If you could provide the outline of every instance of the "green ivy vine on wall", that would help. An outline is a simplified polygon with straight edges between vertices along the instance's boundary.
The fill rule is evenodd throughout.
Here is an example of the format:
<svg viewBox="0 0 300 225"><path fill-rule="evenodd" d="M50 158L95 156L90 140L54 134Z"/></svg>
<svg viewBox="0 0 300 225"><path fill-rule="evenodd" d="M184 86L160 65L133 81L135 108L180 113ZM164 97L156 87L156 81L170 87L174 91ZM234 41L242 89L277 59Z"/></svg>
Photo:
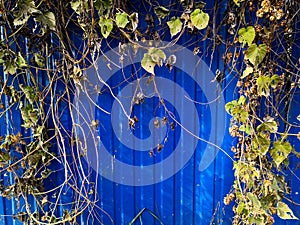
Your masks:
<svg viewBox="0 0 300 225"><path fill-rule="evenodd" d="M216 0L213 9L206 9L205 2L190 0L171 1L168 6L149 1L117 1L111 0L73 1L23 0L10 1L4 0L0 4L0 26L1 30L0 61L3 71L0 82L0 118L6 122L6 134L0 137L0 172L12 179L0 180L0 195L8 199L16 199L18 214L13 216L26 224L55 224L74 223L79 215L95 206L97 195L93 182L89 182L90 172L78 169L84 152L78 151L78 146L85 145L77 140L74 130L76 125L74 117L71 135L59 120L65 112L62 108L72 109L72 86L79 85L83 73L102 50L100 45L103 41L112 39L139 47L139 43L148 40L159 40L165 37L171 38L170 43L177 43L184 34L202 36L193 45L195 54L199 53L198 43L205 41L210 42L213 52L217 50L223 53L223 66L216 74L216 80L222 84L228 77L236 82L236 99L226 103L226 110L231 117L229 133L238 143L231 148L235 158L233 165L235 179L230 192L224 199L224 205L232 204L234 215L232 224L274 224L276 215L282 219L298 220L289 206L295 202L288 196L291 192L285 171L289 170L289 158L300 156L290 137L300 138L299 125L290 122L289 111L293 103L293 96L300 87L299 70L299 56L293 54L296 48L299 54L296 38L299 27L299 3L295 0L228 0L226 9L219 25L215 21L220 5ZM171 69L176 62L176 54L167 57L163 48L148 47L140 65L155 79L154 67L165 66ZM65 186L77 193L77 199L69 204L73 206L60 217L55 217L55 210L59 204L58 198L53 202L48 199L48 195L60 194ZM58 173L63 174L63 180L60 185L49 188L46 184L52 183L51 176ZM154 13L144 15L133 7L136 4L148 4ZM22 126L17 128L14 122L14 115L19 115ZM32 209L29 198L34 200L38 207L37 211ZM60 164L59 169L55 170L51 169L53 164ZM84 46L77 46L76 37L82 42ZM21 202L25 202L25 212L20 206ZM178 4L180 9L173 9L173 4ZM57 86L64 86L57 94ZM91 126L97 126L96 120ZM140 21L146 24L143 28ZM21 134L22 128L26 136Z"/></svg>

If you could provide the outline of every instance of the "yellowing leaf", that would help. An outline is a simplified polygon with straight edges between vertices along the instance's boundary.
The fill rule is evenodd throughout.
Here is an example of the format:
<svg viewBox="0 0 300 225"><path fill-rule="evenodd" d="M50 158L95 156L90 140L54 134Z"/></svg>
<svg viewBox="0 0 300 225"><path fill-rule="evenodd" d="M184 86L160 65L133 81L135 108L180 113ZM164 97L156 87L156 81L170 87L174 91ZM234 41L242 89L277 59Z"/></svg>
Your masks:
<svg viewBox="0 0 300 225"><path fill-rule="evenodd" d="M236 5L239 6L240 6L240 3L246 1L244 0L233 0Z"/></svg>
<svg viewBox="0 0 300 225"><path fill-rule="evenodd" d="M282 162L286 159L291 152L293 148L289 142L276 141L274 144L273 148L270 151L270 153L277 167L279 167Z"/></svg>
<svg viewBox="0 0 300 225"><path fill-rule="evenodd" d="M203 12L202 10L198 9L197 9L193 11L190 16L192 24L198 29L201 30L201 29L205 29L208 25L209 20L209 16L208 14Z"/></svg>
<svg viewBox="0 0 300 225"><path fill-rule="evenodd" d="M173 17L170 22L169 20L167 23L167 24L170 30L171 35L172 37L179 33L181 31L182 27L182 23L179 18L177 18Z"/></svg>
<svg viewBox="0 0 300 225"><path fill-rule="evenodd" d="M107 38L111 32L113 28L113 22L111 18L108 18L100 17L99 23L101 31L101 35L102 34L104 38Z"/></svg>
<svg viewBox="0 0 300 225"><path fill-rule="evenodd" d="M258 77L257 81L258 91L258 95L262 96L266 96L266 97L270 95L270 90L271 78L267 76L261 75L263 76Z"/></svg>
<svg viewBox="0 0 300 225"><path fill-rule="evenodd" d="M243 47L246 43L250 46L254 40L255 38L255 34L256 36L255 30L253 26L249 26L245 28L241 28L238 32L239 36L239 42L242 43Z"/></svg>
<svg viewBox="0 0 300 225"><path fill-rule="evenodd" d="M152 59L151 55L147 53L145 53L143 58L141 62L142 67L148 72L152 74L154 74L154 68L156 64Z"/></svg>
<svg viewBox="0 0 300 225"><path fill-rule="evenodd" d="M120 28L125 28L126 26L129 22L127 13L123 12L124 13L116 13L116 25Z"/></svg>
<svg viewBox="0 0 300 225"><path fill-rule="evenodd" d="M245 60L247 60L248 59L255 67L259 65L263 60L266 55L267 51L267 45L265 44L261 44L257 46L256 44L251 44L245 54Z"/></svg>
<svg viewBox="0 0 300 225"><path fill-rule="evenodd" d="M298 220L298 219L294 214L292 210L290 209L288 205L282 202L278 202L277 207L277 215L282 219L286 219L284 220L290 219L294 219Z"/></svg>
<svg viewBox="0 0 300 225"><path fill-rule="evenodd" d="M162 19L169 15L170 10L165 8L166 7L160 6L159 7L155 7L154 10L155 13L159 19Z"/></svg>
<svg viewBox="0 0 300 225"><path fill-rule="evenodd" d="M253 67L247 66L243 73L243 75L239 78L244 79L245 78L252 73L253 73L254 70Z"/></svg>
<svg viewBox="0 0 300 225"><path fill-rule="evenodd" d="M22 53L18 52L18 56L17 57L16 62L19 67L26 67L27 65L26 61L25 60L21 54Z"/></svg>
<svg viewBox="0 0 300 225"><path fill-rule="evenodd" d="M148 72L152 74L154 74L154 69L155 65L161 66L162 65L162 61L166 59L166 56L164 52L160 49L154 48L150 48L148 51L148 53L145 53L143 58L141 62L142 67Z"/></svg>

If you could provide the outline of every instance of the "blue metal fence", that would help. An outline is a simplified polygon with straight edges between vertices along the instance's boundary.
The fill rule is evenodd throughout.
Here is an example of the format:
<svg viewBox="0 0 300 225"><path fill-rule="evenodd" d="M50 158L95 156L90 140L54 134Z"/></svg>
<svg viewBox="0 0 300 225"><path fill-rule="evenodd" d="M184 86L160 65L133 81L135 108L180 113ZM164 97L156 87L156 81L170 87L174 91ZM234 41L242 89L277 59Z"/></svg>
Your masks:
<svg viewBox="0 0 300 225"><path fill-rule="evenodd" d="M220 84L214 78L215 70L222 67L222 53L215 52L212 62L210 56L212 50L205 41L198 48L203 52L208 51L207 57L193 56L193 49L183 43L190 41L190 37L184 36L177 47L183 47L183 54L177 49L177 61L171 72L166 68L155 68L155 82L140 67L141 54L132 62L119 63L116 55L110 50L105 53L118 65L107 65L108 61L100 59L97 63L102 80L97 75L97 71L93 69L88 70L86 75L89 81L95 80L89 90L95 89L95 85L99 85L99 93L94 93L97 107L90 103L86 96L80 97L84 107L92 107L86 113L92 119L100 121L98 127L95 131L95 136L99 136L99 149L95 150L89 144L87 164L92 165L91 172L96 185L97 201L95 208L86 210L77 222L81 224L129 224L137 215L141 214L134 224L151 224L182 225L231 224L231 206L224 207L223 198L230 190L233 181L232 158L231 147L235 141L228 135L229 118L224 111L224 103L233 99L236 80L229 75L224 74L225 80ZM11 217L15 212L16 201L1 198L0 209L0 224L20 224ZM14 116L14 123L22 123L17 111L0 118L0 136L8 133L11 126L10 116ZM291 196L296 202L300 202L299 178L292 175L291 182L293 192ZM300 99L297 95L290 111L290 118L296 118L300 111L298 103ZM65 112L61 104L62 115L61 120L65 127L71 127L70 112ZM71 201L76 193L68 189L61 196L60 202ZM122 105L131 118L137 117L134 127L130 127ZM50 185L59 184L64 175L56 173ZM277 224L300 224L296 221L287 222L278 220ZM64 207L60 206L57 213L62 215ZM172 53L172 48L166 51L169 57ZM3 69L1 67L1 76L6 79ZM296 165L298 161L292 158L292 164ZM295 214L299 215L298 209L294 206ZM5 174L1 174L1 179L7 179ZM155 88L159 89L160 96L155 92ZM221 7L220 16L226 8ZM40 74L42 83L48 81L42 80L43 74ZM111 91L104 83L110 84ZM298 145L296 138L293 145ZM20 133L26 133L23 128ZM133 58L127 57L125 61ZM213 145L218 145L222 150ZM300 175L296 170L296 175Z"/></svg>

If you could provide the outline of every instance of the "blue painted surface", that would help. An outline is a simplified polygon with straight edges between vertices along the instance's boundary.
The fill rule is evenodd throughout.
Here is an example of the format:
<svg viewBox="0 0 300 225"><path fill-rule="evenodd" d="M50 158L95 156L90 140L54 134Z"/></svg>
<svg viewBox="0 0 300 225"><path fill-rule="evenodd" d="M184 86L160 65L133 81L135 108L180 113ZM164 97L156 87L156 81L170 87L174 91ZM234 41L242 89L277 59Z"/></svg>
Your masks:
<svg viewBox="0 0 300 225"><path fill-rule="evenodd" d="M231 224L231 206L224 208L223 199L230 189L233 181L232 161L227 155L219 151L214 161L203 171L199 170L200 163L203 158L204 152L208 144L200 140L196 145L196 150L186 164L182 165L182 169L175 173L175 167L182 163L181 158L175 159L173 164L168 164L169 168L160 168L162 172L173 169L175 174L167 179L154 184L141 186L127 185L117 183L98 175L93 171L93 179L98 180L98 208L93 209L100 221L91 218L88 211L78 219L78 224L128 224L144 207L152 211L166 225L208 225L214 217L214 224ZM162 129L167 130L168 139L160 153L156 147L152 149L154 155L150 156L151 149L144 151L137 151L126 146L117 138L110 122L125 117L121 110L114 112L113 118L95 107L92 111L100 122L98 134L111 155L126 164L141 167L161 162L166 159L172 154L184 132L178 124L173 131L170 127L164 128L160 125ZM191 112L180 106L184 105L184 101L190 101L186 98L179 98L174 89L161 91L172 93L173 101L180 107L174 107L171 102L166 101L167 108L177 117L181 115L185 116L179 120L187 120L194 121L197 116L199 120L200 128L199 137L208 140L211 130L216 132L223 127L222 123L216 123L215 127L210 127L213 119L222 120L225 115L221 113L224 109L219 108L212 119L208 105L196 104L197 114ZM148 126L154 117L161 118L167 115L169 124L173 121L160 104L158 97L144 98L143 104L135 105L132 115L136 115L140 121L136 123L136 128L127 130L140 139L150 138L154 142L162 143L164 141L159 139L160 133L156 133L152 137ZM165 68L156 69L156 77L166 78L186 90L190 98L198 102L207 103L207 99L201 87L181 69L175 68L170 72ZM119 95L127 85L146 75L145 71L141 70L136 71L135 68L140 68L139 63L127 67L122 71L106 75L113 78L107 81L113 87L113 93L121 98L126 96ZM0 224L20 224L9 216L15 213L15 201L1 198L0 211L1 216ZM234 90L236 81L229 75L225 75L225 79L221 87L226 88L222 95L226 102L232 100L235 94ZM102 94L97 97L97 104L109 111L115 101L107 90L103 87ZM211 65L211 72L215 72L217 68L222 68L221 54L216 51L212 63L209 57L202 59L206 64ZM229 124L228 117L226 117L226 131L221 147L231 156L230 149L234 142L227 132ZM294 175L291 180L291 185L293 189L292 197L296 202L300 202L299 179ZM134 224L159 224L149 212L145 211L141 218ZM0 135L5 135L8 131L10 122L8 113L6 118L0 118ZM63 103L59 110L64 113L60 120L71 131L70 117L69 112L64 111ZM299 113L299 96L295 95L295 102L290 112L291 118L295 118ZM75 196L69 188L60 199L60 203L68 202ZM54 186L62 182L64 178L58 172L50 185ZM200 76L203 81L208 82L203 68L199 68L195 76ZM211 50L207 42L202 42L199 47L202 52L208 50L208 57ZM183 141L180 145L181 154L185 153L185 147L191 144ZM127 176L129 172L135 177L134 171L121 171L117 176ZM20 123L20 115L12 112L16 123ZM275 224L300 224L299 222L285 222L280 220ZM185 41L190 41L190 37L185 36L179 42L184 46ZM135 149L143 149L143 142L134 144ZM291 169L298 163L298 159L292 158ZM48 80L42 80L44 75L40 74L41 82L46 84ZM57 215L61 215L63 211L62 207L58 209ZM149 176L158 176L154 170ZM296 147L299 143L294 138L293 142ZM296 215L299 215L299 208L295 207ZM63 87L63 83L57 83L58 88ZM1 179L5 178L6 174L1 174ZM185 69L185 61L181 62ZM300 176L300 172L296 171L296 175ZM129 79L124 82L124 76ZM222 7L220 14L226 7ZM216 139L223 138L216 135ZM98 160L102 161L100 155ZM0 75L4 75L2 70ZM211 7L212 3L207 4Z"/></svg>

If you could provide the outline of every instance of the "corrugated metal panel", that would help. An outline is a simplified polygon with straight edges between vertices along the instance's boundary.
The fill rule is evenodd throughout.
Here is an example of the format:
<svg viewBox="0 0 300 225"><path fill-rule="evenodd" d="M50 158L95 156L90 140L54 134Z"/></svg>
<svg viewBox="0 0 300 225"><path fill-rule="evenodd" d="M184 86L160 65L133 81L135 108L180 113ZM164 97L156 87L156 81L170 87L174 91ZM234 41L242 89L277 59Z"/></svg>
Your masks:
<svg viewBox="0 0 300 225"><path fill-rule="evenodd" d="M230 149L233 143L227 132L223 134L227 130L229 122L224 111L224 102L231 101L234 90L234 82L229 75L222 85L223 89L218 89L219 84L213 80L213 72L222 66L217 59L221 61L222 55L215 53L213 62L208 58L201 59L196 56L192 56L192 49L186 48L182 53L177 53L177 62L172 71L162 68L156 70L156 84L169 112L166 111L154 91L153 82L145 75L145 71L139 70L142 53L135 60L136 64L129 62L127 67L118 70L112 63L109 68L106 61L98 60L99 70L102 79L114 88L110 91L100 80L91 83L100 85L101 94L96 96L97 105L112 114L107 114L91 104L85 96L81 98L85 107L91 107L86 116L99 120L99 130L95 133L101 137L97 156L95 149L90 144L88 161L92 164L93 169L92 176L97 182L97 207L88 210L78 219L78 224L128 224L141 212L143 212L135 224L161 224L152 214L156 215L166 225L180 224L184 225L201 224L231 224L231 207L224 208L223 199L230 189L233 180L232 167L232 161L229 156L202 140L208 140L216 144L221 143L221 147L230 155ZM1 198L0 210L1 218L0 224L20 224L12 219L10 215L15 213L16 201ZM128 118L124 117L124 112L113 95L117 96L118 100L122 102L128 114L132 100L141 100L140 104L135 104L129 117L137 116L138 120L133 130L128 125ZM72 126L69 113L64 110L64 105L60 104L59 112L63 112L61 123L70 130ZM5 135L10 127L9 111L5 117L0 118L1 126L0 135ZM76 194L69 189L64 189L59 201L63 204L72 200ZM193 133L201 139L195 138L178 124L172 129L172 119L173 115ZM292 196L295 201L300 200L298 195L299 181L294 175L291 183L295 191ZM112 50L105 53L118 64L119 59ZM89 70L87 74L89 80L98 79L94 70ZM59 184L64 180L64 175L56 173L55 181ZM296 117L299 113L298 105L291 109L291 116ZM203 46L199 46L201 51L209 50L208 42L203 42ZM20 123L20 115L13 112L15 123ZM64 207L58 207L57 215L62 215ZM165 127L162 121L163 116L169 118ZM154 127L155 119L159 121L159 128ZM275 224L297 224L280 221ZM47 82L40 73L41 83ZM182 39L182 43L190 41L187 37ZM158 149L157 144L163 144L162 150ZM6 79L5 74L1 70L1 76ZM215 99L221 92L223 97ZM1 174L1 179L5 178L6 174ZM117 161L125 163L118 166ZM58 89L63 83L57 83ZM293 163L297 164L297 160L293 159ZM134 94L137 99L131 99ZM93 216L89 213L93 210ZM206 66L211 64L211 68ZM98 175L96 171L103 175Z"/></svg>

